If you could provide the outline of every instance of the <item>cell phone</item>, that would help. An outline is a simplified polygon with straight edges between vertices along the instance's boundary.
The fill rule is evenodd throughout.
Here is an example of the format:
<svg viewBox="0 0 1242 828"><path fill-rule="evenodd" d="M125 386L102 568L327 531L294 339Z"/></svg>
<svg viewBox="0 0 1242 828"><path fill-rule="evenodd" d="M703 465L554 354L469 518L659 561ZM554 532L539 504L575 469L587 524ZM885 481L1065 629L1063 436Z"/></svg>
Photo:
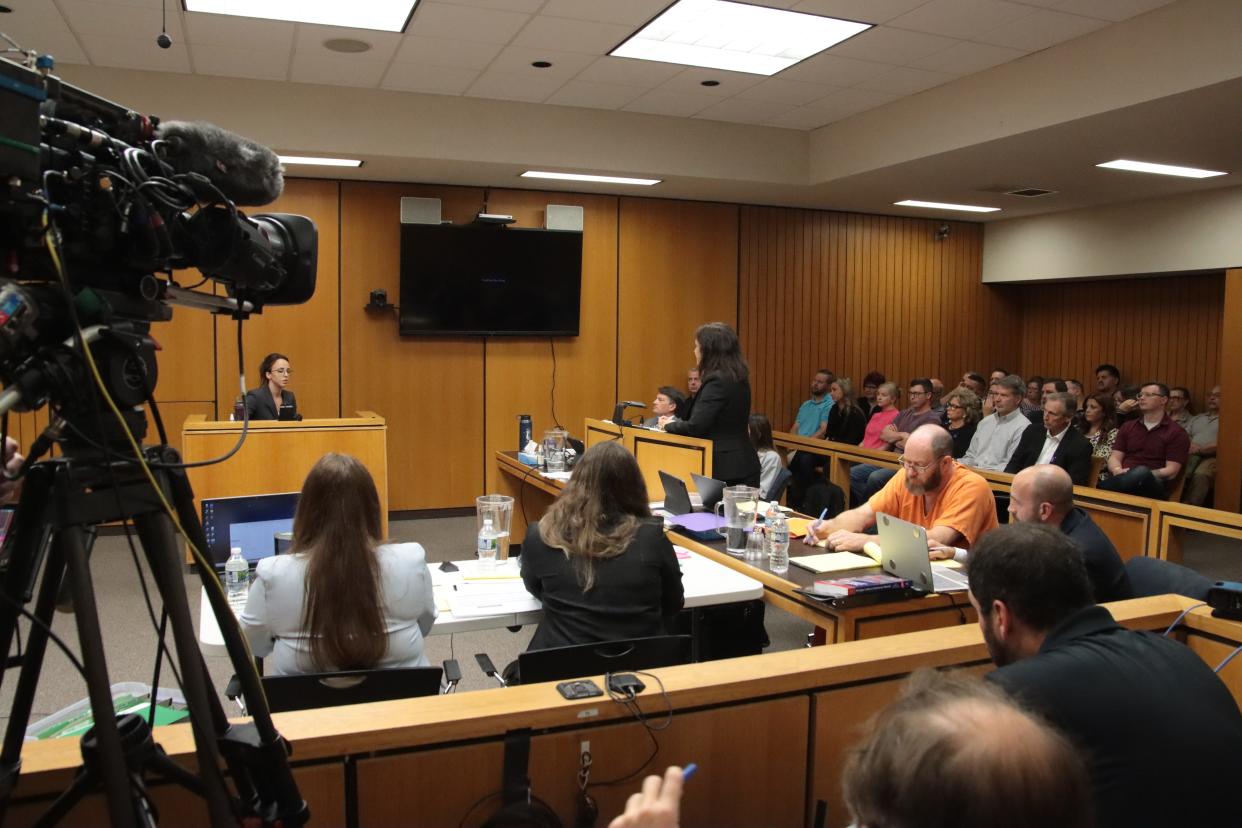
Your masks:
<svg viewBox="0 0 1242 828"><path fill-rule="evenodd" d="M601 696L603 692L593 680L586 679L561 682L556 685L558 691L565 699L572 700Z"/></svg>

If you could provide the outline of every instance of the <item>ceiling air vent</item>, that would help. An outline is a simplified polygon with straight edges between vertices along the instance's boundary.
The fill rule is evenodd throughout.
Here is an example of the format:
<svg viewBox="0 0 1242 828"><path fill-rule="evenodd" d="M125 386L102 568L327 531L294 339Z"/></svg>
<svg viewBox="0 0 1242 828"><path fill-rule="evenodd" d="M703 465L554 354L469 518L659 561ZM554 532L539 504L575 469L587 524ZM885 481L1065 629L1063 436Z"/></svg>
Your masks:
<svg viewBox="0 0 1242 828"><path fill-rule="evenodd" d="M1035 188L1022 188L1006 191L1004 194L1029 198L1033 198L1056 193L1057 191Z"/></svg>

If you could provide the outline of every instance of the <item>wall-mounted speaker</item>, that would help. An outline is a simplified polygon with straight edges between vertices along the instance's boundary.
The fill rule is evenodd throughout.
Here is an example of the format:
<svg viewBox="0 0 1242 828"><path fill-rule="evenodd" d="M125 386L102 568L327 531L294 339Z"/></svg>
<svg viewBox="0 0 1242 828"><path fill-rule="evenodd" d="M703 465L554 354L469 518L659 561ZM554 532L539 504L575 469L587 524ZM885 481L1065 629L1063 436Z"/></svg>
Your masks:
<svg viewBox="0 0 1242 828"><path fill-rule="evenodd" d="M402 224L430 224L437 225L441 223L441 200L437 198L409 197L401 197L400 202L400 220Z"/></svg>
<svg viewBox="0 0 1242 828"><path fill-rule="evenodd" d="M584 225L584 207L576 206L548 204L545 213L545 229L575 231L582 232Z"/></svg>

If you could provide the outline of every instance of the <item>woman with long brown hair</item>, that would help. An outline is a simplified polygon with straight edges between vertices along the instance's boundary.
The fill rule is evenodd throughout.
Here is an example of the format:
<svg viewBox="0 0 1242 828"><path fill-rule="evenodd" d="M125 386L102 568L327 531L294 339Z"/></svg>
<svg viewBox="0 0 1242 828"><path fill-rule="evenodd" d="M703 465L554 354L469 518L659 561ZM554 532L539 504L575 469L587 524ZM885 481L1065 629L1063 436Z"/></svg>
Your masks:
<svg viewBox="0 0 1242 828"><path fill-rule="evenodd" d="M264 667L269 675L361 669L426 666L423 644L437 614L423 548L416 543L382 545L379 498L371 475L357 458L332 452L322 457L308 473L297 503L291 552L260 560L241 621L255 657L272 656Z"/></svg>
<svg viewBox="0 0 1242 828"><path fill-rule="evenodd" d="M606 441L585 451L565 489L540 521L530 525L523 542L521 556L522 575L526 588L543 603L543 616L528 648L534 650L568 645L666 634L669 623L683 605L681 573L672 545L664 535L662 521L651 516L645 481L634 457L618 443Z"/></svg>

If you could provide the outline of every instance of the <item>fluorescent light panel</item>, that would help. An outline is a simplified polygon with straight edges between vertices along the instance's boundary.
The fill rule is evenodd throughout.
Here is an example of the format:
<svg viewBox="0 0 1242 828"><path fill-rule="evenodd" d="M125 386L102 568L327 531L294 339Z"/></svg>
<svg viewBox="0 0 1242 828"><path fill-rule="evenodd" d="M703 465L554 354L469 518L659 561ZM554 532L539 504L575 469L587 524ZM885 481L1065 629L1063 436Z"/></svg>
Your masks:
<svg viewBox="0 0 1242 828"><path fill-rule="evenodd" d="M612 56L633 58L763 75L773 75L874 25L828 17L721 0L680 0L611 52Z"/></svg>
<svg viewBox="0 0 1242 828"><path fill-rule="evenodd" d="M901 206L943 210L950 210L970 212L980 212L982 213L999 211L1001 208L959 204L934 202L917 200L904 200L893 203L897 206Z"/></svg>
<svg viewBox="0 0 1242 828"><path fill-rule="evenodd" d="M645 186L650 186L661 183L661 179L653 179L569 173L541 171L525 171L519 177L606 183Z"/></svg>
<svg viewBox="0 0 1242 828"><path fill-rule="evenodd" d="M360 167L363 161L354 159L301 156L282 156L278 156L282 164L291 165L312 165L346 167Z"/></svg>
<svg viewBox="0 0 1242 828"><path fill-rule="evenodd" d="M183 0L186 11L218 14L354 28L398 32L403 30L412 13L417 0L294 0Z"/></svg>
<svg viewBox="0 0 1242 828"><path fill-rule="evenodd" d="M1207 170L1195 168L1121 159L1098 164L1097 167L1191 178L1206 178L1226 175L1226 172Z"/></svg>

